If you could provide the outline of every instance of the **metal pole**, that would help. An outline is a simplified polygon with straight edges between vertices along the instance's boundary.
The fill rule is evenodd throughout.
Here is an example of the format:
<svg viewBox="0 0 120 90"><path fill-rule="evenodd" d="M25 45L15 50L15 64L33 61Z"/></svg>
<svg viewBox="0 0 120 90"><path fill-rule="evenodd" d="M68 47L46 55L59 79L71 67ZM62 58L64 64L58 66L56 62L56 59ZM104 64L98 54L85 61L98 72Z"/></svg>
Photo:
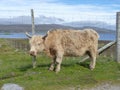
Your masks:
<svg viewBox="0 0 120 90"><path fill-rule="evenodd" d="M116 38L117 42L116 53L116 60L119 64L120 62L120 12L117 12L116 23Z"/></svg>
<svg viewBox="0 0 120 90"><path fill-rule="evenodd" d="M32 28L32 32L33 36L35 33L35 29L34 16L34 12L32 8L31 10L31 16Z"/></svg>

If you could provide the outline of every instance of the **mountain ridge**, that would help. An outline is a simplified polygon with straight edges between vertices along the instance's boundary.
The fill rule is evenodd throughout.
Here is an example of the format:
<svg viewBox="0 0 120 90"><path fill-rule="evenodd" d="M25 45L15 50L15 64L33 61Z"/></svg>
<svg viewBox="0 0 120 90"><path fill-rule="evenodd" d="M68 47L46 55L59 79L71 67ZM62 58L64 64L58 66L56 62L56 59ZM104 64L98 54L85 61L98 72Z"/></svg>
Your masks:
<svg viewBox="0 0 120 90"><path fill-rule="evenodd" d="M77 28L79 27L66 26L58 24L37 24L39 25L35 25L35 31L38 32L45 32L46 30L46 32L51 29L70 29L74 30L72 29L77 30L82 30L86 28L90 28L95 30L99 33L115 33L115 31L103 28L93 27L85 27ZM33 31L32 30L32 28L31 24L14 24L12 25L0 25L0 33L6 33L4 32L14 33L29 32Z"/></svg>
<svg viewBox="0 0 120 90"><path fill-rule="evenodd" d="M105 22L97 21L88 21L90 20L86 21L75 21L69 22L64 20L60 18L54 17L50 17L49 15L49 17L42 15L37 16L39 17L35 17L35 22L36 26L38 24L58 24L66 26L77 27L77 28L88 27L95 27L108 29L113 30L117 29L116 28L116 26L114 25L109 24ZM5 18L0 18L0 24L4 25L8 25L23 24L31 24L31 17L29 16L17 16L19 17Z"/></svg>

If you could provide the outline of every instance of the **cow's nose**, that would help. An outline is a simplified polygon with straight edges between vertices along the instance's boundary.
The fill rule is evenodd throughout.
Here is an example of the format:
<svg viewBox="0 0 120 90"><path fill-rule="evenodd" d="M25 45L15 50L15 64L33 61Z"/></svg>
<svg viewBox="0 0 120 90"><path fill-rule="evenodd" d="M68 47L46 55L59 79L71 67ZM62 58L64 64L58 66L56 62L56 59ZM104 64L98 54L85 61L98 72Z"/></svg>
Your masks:
<svg viewBox="0 0 120 90"><path fill-rule="evenodd" d="M35 52L34 51L30 51L29 53L31 56L35 56Z"/></svg>

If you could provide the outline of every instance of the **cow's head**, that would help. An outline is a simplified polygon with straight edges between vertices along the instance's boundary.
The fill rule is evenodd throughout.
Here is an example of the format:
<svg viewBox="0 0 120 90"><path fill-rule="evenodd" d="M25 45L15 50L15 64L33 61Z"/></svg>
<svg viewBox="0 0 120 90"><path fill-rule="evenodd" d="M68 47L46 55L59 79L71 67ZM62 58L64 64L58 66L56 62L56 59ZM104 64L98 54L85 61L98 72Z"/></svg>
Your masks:
<svg viewBox="0 0 120 90"><path fill-rule="evenodd" d="M36 56L38 53L43 51L44 49L44 42L43 44L44 41L42 37L42 36L35 35L31 36L29 34L29 36L26 34L29 38L30 48L29 54L33 56Z"/></svg>

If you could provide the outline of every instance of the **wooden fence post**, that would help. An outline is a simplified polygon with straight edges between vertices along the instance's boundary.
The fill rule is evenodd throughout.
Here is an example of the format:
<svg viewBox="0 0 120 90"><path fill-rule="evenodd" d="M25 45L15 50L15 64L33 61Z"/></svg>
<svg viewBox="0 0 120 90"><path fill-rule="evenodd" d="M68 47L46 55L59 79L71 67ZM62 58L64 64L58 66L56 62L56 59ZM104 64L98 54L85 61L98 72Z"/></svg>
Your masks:
<svg viewBox="0 0 120 90"><path fill-rule="evenodd" d="M32 27L32 32L33 36L35 33L35 29L34 16L34 12L32 8L31 10L31 15Z"/></svg>
<svg viewBox="0 0 120 90"><path fill-rule="evenodd" d="M116 60L119 64L120 62L120 12L117 12L116 21L116 38L117 42L116 53Z"/></svg>
<svg viewBox="0 0 120 90"><path fill-rule="evenodd" d="M32 26L32 35L36 34L35 33L35 29L34 16L34 12L32 8L31 10L31 14ZM37 67L36 66L36 57L34 56L32 56L33 64L33 68Z"/></svg>

